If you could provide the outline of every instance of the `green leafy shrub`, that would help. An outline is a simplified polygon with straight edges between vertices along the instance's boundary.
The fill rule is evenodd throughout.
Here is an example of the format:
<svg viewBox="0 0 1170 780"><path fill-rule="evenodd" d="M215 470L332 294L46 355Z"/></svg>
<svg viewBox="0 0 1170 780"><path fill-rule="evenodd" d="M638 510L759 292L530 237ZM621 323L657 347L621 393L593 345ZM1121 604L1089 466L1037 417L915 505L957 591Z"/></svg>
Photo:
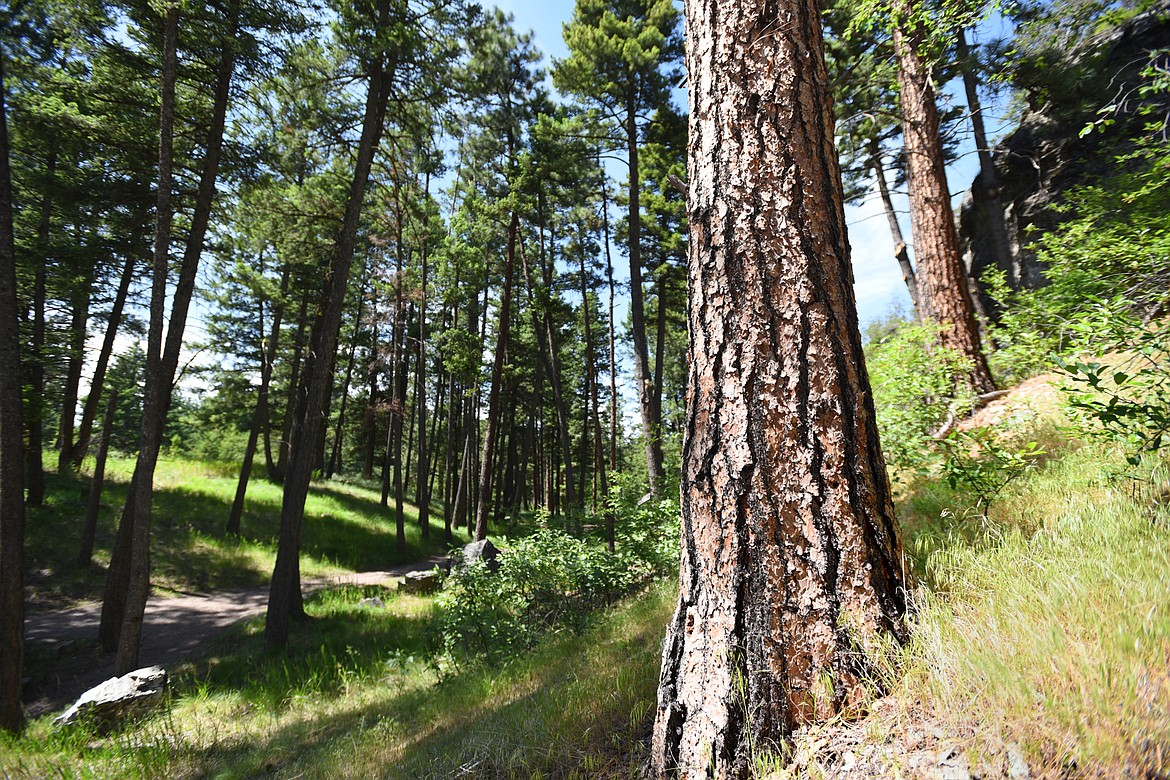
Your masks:
<svg viewBox="0 0 1170 780"><path fill-rule="evenodd" d="M1100 184L1070 189L1059 209L1066 217L1059 228L1042 236L1032 248L1045 268L1046 286L1032 290L1011 291L996 271L984 279L993 298L998 302L1001 316L989 329L996 349L990 360L999 380L1009 382L1051 367L1055 356L1069 357L1080 352L1099 350L1116 331L1110 321L1121 312L1143 320L1164 313L1170 301L1170 149L1158 136L1115 158L1119 172Z"/></svg>
<svg viewBox="0 0 1170 780"><path fill-rule="evenodd" d="M913 472L924 468L933 457L929 446L932 432L938 429L950 415L961 413L972 399L971 394L957 378L969 372L969 362L958 352L938 344L939 326L906 321L897 326L890 335L869 345L865 359L870 376L882 446L887 463L900 471Z"/></svg>
<svg viewBox="0 0 1170 780"><path fill-rule="evenodd" d="M627 504L620 485L611 494L610 505L616 515L616 548L614 552L592 540L576 538L560 530L544 528L508 544L500 551L498 572L492 573L483 562L454 570L438 599L435 626L435 665L441 676L468 663L502 664L520 650L531 645L542 633L564 629L582 630L592 610L612 602L659 575L672 571L678 560L678 505L671 501L647 502L640 507Z"/></svg>
<svg viewBox="0 0 1170 780"><path fill-rule="evenodd" d="M1079 414L1083 431L1090 435L1101 435L1121 442L1126 450L1127 462L1134 467L1139 466L1144 455L1160 453L1170 440L1170 353L1166 350L1170 336L1170 323L1164 321L1154 326L1146 326L1120 313L1113 320L1109 348L1122 354L1121 360L1107 366L1098 362L1060 361L1060 367L1070 381L1065 390L1071 407Z"/></svg>
<svg viewBox="0 0 1170 780"><path fill-rule="evenodd" d="M953 431L942 440L944 454L940 470L952 490L966 489L975 499L974 510L979 518L985 521L991 505L1007 486L1031 470L1046 452L1036 441L1020 441L993 427L979 427L968 430Z"/></svg>

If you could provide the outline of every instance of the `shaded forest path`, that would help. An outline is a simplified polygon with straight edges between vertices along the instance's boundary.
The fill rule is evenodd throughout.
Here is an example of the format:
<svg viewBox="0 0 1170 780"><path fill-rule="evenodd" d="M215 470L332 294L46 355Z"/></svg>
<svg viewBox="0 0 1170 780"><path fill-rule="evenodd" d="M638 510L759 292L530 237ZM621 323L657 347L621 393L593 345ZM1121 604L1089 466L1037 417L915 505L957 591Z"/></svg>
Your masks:
<svg viewBox="0 0 1170 780"><path fill-rule="evenodd" d="M26 714L31 718L68 707L81 693L114 675L115 655L101 653L97 640L101 611L100 602L70 609L30 613L25 620L25 642L29 680L25 689ZM146 608L140 652L140 667L159 665L171 672L177 664L193 656L204 642L237 623L261 614L266 610L269 588L265 587L198 593L184 592L172 597L152 593ZM433 556L381 571L357 572L340 576L303 580L302 588L306 595L320 589L347 586L388 585L408 572L433 568L447 556Z"/></svg>

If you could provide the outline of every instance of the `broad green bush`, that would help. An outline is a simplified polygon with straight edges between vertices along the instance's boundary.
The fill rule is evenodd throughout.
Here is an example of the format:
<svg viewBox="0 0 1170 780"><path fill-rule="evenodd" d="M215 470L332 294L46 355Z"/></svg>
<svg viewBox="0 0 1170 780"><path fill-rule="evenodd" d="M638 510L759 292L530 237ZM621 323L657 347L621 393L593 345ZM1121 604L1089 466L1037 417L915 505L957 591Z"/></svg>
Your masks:
<svg viewBox="0 0 1170 780"><path fill-rule="evenodd" d="M969 372L968 362L959 352L938 345L939 326L907 321L897 326L891 334L867 347L866 362L872 386L883 452L889 466L903 472L913 472L924 468L933 457L929 443L932 432L938 429L951 414L960 414L972 399L971 392L957 379Z"/></svg>
<svg viewBox="0 0 1170 780"><path fill-rule="evenodd" d="M610 508L615 512L616 544L614 552L595 540L580 538L546 527L518 540L501 542L498 572L492 573L482 561L453 571L438 599L435 627L435 664L440 676L470 663L501 664L548 631L583 629L593 609L610 603L660 575L676 570L678 558L678 504L671 501L647 502L641 506L628 504L619 484L611 493Z"/></svg>

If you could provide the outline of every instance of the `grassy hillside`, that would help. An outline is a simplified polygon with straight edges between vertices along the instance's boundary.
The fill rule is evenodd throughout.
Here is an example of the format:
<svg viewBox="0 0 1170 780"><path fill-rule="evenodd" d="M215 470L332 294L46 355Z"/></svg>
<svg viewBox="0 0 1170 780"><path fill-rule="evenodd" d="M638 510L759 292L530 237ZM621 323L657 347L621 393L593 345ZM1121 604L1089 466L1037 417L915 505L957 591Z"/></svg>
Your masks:
<svg viewBox="0 0 1170 780"><path fill-rule="evenodd" d="M1035 777L1159 777L1170 771L1170 479L1164 463L1144 472L1141 481L1117 478L1124 456L1107 444L1073 439L1046 397L1047 411L1000 410L1043 442L1047 454L997 497L986 517L974 512L975 496L935 474L902 481L899 506L917 608L913 643L891 657L891 689L860 726L848 726L882 756L884 776L920 777L903 748L924 733L928 749L953 744L984 777L1010 777L1005 750L1019 751ZM0 769L14 776L111 777L369 777L420 778L637 777L654 713L661 637L673 605L675 583L668 577L612 606L545 636L534 648L516 648L502 665L438 666L436 598L405 596L379 588L345 588L316 594L307 604L312 619L283 655L263 651L260 619L227 634L202 657L176 671L175 697L168 711L113 735L57 731L43 718L22 739L1 738ZM219 531L234 482L203 465L171 461L160 478L160 570L173 588L262 581L270 556L279 503L276 488L254 484L245 541L226 540ZM353 485L320 486L312 499L305 561L310 572L363 568L393 561L389 519L372 492ZM760 777L841 777L845 752L831 725L799 736L795 748L760 757ZM56 510L77 484L59 480L54 493ZM45 561L72 548L63 544L38 551ZM385 609L358 604L373 595L385 601Z"/></svg>
<svg viewBox="0 0 1170 780"><path fill-rule="evenodd" d="M161 589L198 591L263 586L268 582L274 564L282 495L280 485L256 478L250 481L240 537L229 536L224 531L237 483L237 468L183 459L163 459L156 472L152 538L153 582ZM109 460L95 553L95 566L85 570L76 566L88 480L88 461L81 477L49 474L45 507L29 510L27 552L30 577L27 587L31 609L65 606L77 600L100 598L108 555L135 462L127 457ZM302 576L309 577L382 569L446 551L441 515L431 514L431 539L423 545L415 506L405 507L407 550L405 556L396 552L393 506L381 507L377 486L337 481L316 483L307 499L302 537Z"/></svg>

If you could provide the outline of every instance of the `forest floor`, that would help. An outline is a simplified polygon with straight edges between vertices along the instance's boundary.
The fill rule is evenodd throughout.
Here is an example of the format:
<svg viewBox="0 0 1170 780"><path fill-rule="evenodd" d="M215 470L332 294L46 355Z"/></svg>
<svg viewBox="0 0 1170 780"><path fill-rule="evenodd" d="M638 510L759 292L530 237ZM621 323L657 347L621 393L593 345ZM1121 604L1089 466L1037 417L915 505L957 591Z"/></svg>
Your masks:
<svg viewBox="0 0 1170 780"><path fill-rule="evenodd" d="M114 675L115 656L101 653L97 640L101 603L92 602L66 610L41 611L28 614L25 623L26 651L29 657L30 680L26 688L26 713L32 718L65 708L82 693ZM139 658L141 667L156 665L168 670L197 654L205 642L233 625L265 612L269 591L268 586L243 589L214 591L204 593L155 590L147 604ZM431 569L443 560L444 556L431 556L424 559L379 571L358 572L322 578L305 579L301 585L307 595L323 588L378 586L390 587L407 572Z"/></svg>

